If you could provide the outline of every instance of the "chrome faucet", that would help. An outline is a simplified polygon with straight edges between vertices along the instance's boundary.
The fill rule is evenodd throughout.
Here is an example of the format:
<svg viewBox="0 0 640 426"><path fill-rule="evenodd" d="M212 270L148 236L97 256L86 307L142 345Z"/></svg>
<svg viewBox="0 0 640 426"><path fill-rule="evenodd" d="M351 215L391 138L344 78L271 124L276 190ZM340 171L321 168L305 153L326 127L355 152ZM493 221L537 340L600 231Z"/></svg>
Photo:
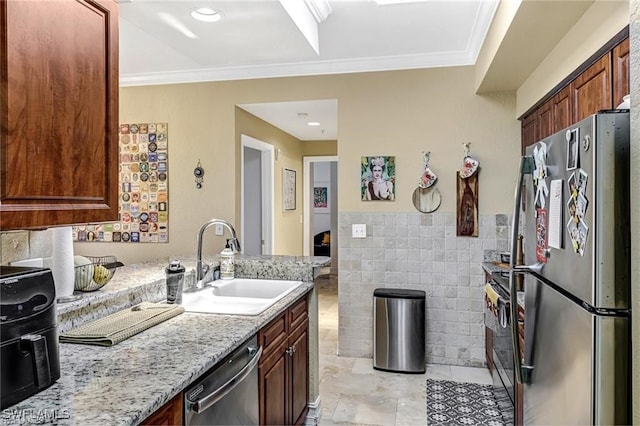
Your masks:
<svg viewBox="0 0 640 426"><path fill-rule="evenodd" d="M236 232L231 223L225 220L213 218L208 221L200 228L197 241L197 254L196 277L196 281L199 282L203 279L210 267L209 265L203 263L202 258L202 241L205 230L211 226L219 224L222 225L228 229L231 235L229 242L230 247L235 253L240 252L240 245L236 235Z"/></svg>

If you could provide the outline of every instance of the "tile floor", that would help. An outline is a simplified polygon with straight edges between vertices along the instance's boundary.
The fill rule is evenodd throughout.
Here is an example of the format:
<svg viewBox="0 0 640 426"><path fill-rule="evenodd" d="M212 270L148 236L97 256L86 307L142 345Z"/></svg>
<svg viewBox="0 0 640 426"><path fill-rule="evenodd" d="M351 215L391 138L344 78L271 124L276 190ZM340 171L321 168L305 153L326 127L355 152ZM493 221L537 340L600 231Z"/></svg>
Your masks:
<svg viewBox="0 0 640 426"><path fill-rule="evenodd" d="M319 309L320 392L322 409L320 425L346 424L373 425L423 425L427 424L426 407L426 377L447 380L491 384L491 378L487 369L442 365L427 365L426 374L407 374L384 372L372 369L372 358L337 357L338 309L338 291L337 276L325 274L319 277L317 282Z"/></svg>

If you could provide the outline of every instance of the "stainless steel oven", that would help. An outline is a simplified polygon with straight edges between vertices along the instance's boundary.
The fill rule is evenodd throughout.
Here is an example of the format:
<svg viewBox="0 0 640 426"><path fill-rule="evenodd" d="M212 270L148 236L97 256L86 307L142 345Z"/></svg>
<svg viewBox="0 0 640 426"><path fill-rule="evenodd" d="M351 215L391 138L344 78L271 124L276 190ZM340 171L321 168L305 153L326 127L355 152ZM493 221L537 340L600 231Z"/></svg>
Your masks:
<svg viewBox="0 0 640 426"><path fill-rule="evenodd" d="M494 391L500 402L504 402L503 411L507 409L510 413L514 413L515 395L515 384L514 367L513 346L511 332L511 324L510 311L507 307L502 309L498 316L497 326L493 327L493 356L494 368L493 375ZM508 278L498 273L494 273L492 276L491 286L498 294L502 300L508 302L510 293Z"/></svg>
<svg viewBox="0 0 640 426"><path fill-rule="evenodd" d="M186 425L259 425L258 372L257 365L263 350L257 344L257 338L254 336L242 345L226 358L188 388L184 393L184 417Z"/></svg>

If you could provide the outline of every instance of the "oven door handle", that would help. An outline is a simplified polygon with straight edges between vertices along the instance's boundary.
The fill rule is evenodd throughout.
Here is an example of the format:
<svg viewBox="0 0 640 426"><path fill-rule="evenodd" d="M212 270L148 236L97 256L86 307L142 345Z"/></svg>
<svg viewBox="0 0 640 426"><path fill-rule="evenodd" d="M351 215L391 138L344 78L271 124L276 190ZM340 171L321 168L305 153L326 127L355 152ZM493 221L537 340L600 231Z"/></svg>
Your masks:
<svg viewBox="0 0 640 426"><path fill-rule="evenodd" d="M237 374L224 384L207 395L190 404L190 410L196 413L201 413L209 408L229 393L249 375L256 367L262 354L263 349L261 345L258 349L253 348L249 348L249 351L255 354L253 357Z"/></svg>

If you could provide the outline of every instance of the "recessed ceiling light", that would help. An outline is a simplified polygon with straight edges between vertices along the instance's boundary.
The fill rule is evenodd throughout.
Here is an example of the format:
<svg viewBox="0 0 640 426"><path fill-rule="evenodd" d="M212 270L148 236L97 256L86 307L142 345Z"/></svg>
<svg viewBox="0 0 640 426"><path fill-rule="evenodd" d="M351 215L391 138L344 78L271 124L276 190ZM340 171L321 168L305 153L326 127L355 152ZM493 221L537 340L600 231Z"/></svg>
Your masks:
<svg viewBox="0 0 640 426"><path fill-rule="evenodd" d="M210 8L199 8L191 12L191 16L195 19L205 22L215 22L219 21L222 17L221 13Z"/></svg>
<svg viewBox="0 0 640 426"><path fill-rule="evenodd" d="M307 122L308 126L320 126L320 123L318 122L308 122L308 124Z"/></svg>

